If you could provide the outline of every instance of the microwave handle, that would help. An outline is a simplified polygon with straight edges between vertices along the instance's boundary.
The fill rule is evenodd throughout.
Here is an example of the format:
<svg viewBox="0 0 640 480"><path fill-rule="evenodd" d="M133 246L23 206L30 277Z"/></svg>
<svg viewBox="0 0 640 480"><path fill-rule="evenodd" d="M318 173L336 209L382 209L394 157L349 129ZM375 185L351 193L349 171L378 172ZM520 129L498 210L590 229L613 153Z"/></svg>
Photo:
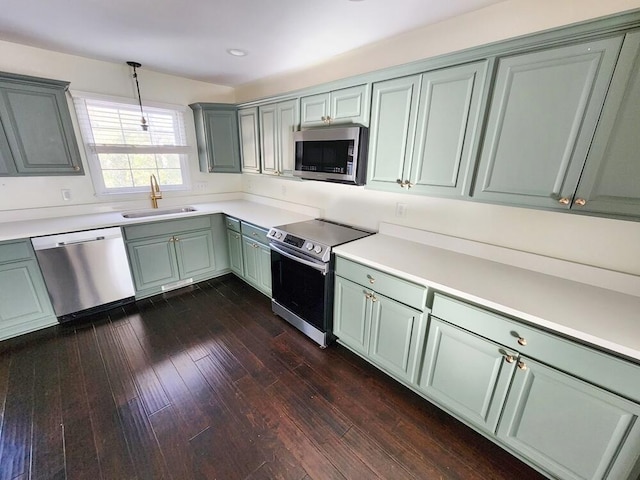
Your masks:
<svg viewBox="0 0 640 480"><path fill-rule="evenodd" d="M328 265L325 263L319 263L307 260L304 259L298 256L285 251L277 246L273 243L270 243L269 245L271 249L284 256L290 259L320 271L324 275L326 275L328 270Z"/></svg>

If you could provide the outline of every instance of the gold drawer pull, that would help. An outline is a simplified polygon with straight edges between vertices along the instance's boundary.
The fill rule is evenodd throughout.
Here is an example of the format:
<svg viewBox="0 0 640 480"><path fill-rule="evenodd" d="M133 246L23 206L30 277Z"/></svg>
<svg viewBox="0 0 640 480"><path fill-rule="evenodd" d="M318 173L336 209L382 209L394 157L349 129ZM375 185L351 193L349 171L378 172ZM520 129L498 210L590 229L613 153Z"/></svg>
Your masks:
<svg viewBox="0 0 640 480"><path fill-rule="evenodd" d="M518 344L522 346L526 346L527 344L527 340L523 337L519 337L517 341Z"/></svg>
<svg viewBox="0 0 640 480"><path fill-rule="evenodd" d="M504 358L507 363L514 363L515 361L515 357L512 355L506 355Z"/></svg>
<svg viewBox="0 0 640 480"><path fill-rule="evenodd" d="M527 370L528 367L527 366L525 362L521 361L519 361L517 365L519 370Z"/></svg>
<svg viewBox="0 0 640 480"><path fill-rule="evenodd" d="M367 273L367 278L369 281L369 283L374 284L375 282L375 278L368 274Z"/></svg>

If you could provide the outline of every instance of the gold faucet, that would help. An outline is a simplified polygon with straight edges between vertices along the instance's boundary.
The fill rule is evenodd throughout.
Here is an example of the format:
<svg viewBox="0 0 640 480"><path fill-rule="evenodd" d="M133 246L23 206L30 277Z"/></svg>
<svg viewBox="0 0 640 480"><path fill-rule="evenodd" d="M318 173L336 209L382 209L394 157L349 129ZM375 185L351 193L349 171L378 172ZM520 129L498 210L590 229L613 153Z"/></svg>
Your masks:
<svg viewBox="0 0 640 480"><path fill-rule="evenodd" d="M162 194L160 190L159 185L156 178L153 173L150 177L151 192L150 196L153 208L158 208L158 199L162 199Z"/></svg>

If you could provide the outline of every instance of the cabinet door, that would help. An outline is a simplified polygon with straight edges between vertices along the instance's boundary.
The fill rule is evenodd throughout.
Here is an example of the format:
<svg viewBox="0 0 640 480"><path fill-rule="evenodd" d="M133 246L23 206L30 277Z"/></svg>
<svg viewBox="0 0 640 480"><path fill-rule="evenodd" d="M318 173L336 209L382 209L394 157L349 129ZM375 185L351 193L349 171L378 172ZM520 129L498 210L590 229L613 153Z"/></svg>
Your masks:
<svg viewBox="0 0 640 480"><path fill-rule="evenodd" d="M633 479L638 472L631 476L640 459L640 406L527 358L521 357L505 406L503 415L497 434L499 439L555 477L566 479Z"/></svg>
<svg viewBox="0 0 640 480"><path fill-rule="evenodd" d="M216 270L212 234L210 230L179 234L174 235L174 244L176 252L179 271L181 279L191 278L209 274Z"/></svg>
<svg viewBox="0 0 640 480"><path fill-rule="evenodd" d="M490 108L473 196L485 200L532 206L567 209L567 198L571 198L576 188L621 45L621 37L611 38L500 59Z"/></svg>
<svg viewBox="0 0 640 480"><path fill-rule="evenodd" d="M329 92L320 94L302 97L300 106L301 112L301 126L305 127L323 125L325 124L325 119L330 116L330 108L331 96Z"/></svg>
<svg viewBox="0 0 640 480"><path fill-rule="evenodd" d="M640 163L637 156L640 151L640 138L638 126L640 125L640 31L626 36L602 113L572 207L574 210L640 216ZM576 199L586 200L585 204L576 203Z"/></svg>
<svg viewBox="0 0 640 480"><path fill-rule="evenodd" d="M271 252L269 247L259 243L258 252L259 280L258 289L260 290L268 296L271 296L272 287L271 264Z"/></svg>
<svg viewBox="0 0 640 480"><path fill-rule="evenodd" d="M4 264L0 264L0 340L39 327L38 320L49 324L56 319L40 272L34 259Z"/></svg>
<svg viewBox="0 0 640 480"><path fill-rule="evenodd" d="M368 174L367 184L375 188L400 191L398 180L402 181L408 178L408 172L405 168L410 163L414 141L420 83L419 75L376 83L373 85L371 123L370 132Z"/></svg>
<svg viewBox="0 0 640 480"><path fill-rule="evenodd" d="M12 153L9 146L8 140L1 122L0 123L0 176L3 176L16 173L15 161Z"/></svg>
<svg viewBox="0 0 640 480"><path fill-rule="evenodd" d="M227 234L229 250L230 266L231 270L239 276L244 277L243 259L242 248L242 239L240 234L232 230L228 229Z"/></svg>
<svg viewBox="0 0 640 480"><path fill-rule="evenodd" d="M174 247L173 236L168 237L162 237L129 242L127 246L136 291L140 291L148 289L158 288L163 285L175 282L180 279L179 270Z"/></svg>
<svg viewBox="0 0 640 480"><path fill-rule="evenodd" d="M277 140L276 105L268 105L259 107L259 127L262 164L262 173L271 174L277 174L278 169L277 156Z"/></svg>
<svg viewBox="0 0 640 480"><path fill-rule="evenodd" d="M260 283L260 260L258 252L259 247L257 243L247 236L242 236L242 245L244 264L244 276L245 280L254 286L258 286Z"/></svg>
<svg viewBox="0 0 640 480"><path fill-rule="evenodd" d="M258 131L258 109L254 108L243 109L238 111L238 119L240 134L240 142L242 165L242 171L260 173L260 155Z"/></svg>
<svg viewBox="0 0 640 480"><path fill-rule="evenodd" d="M422 313L384 296L374 292L371 299L372 304L370 345L369 350L369 358L390 373L409 382L413 382L416 369L418 345L422 330L423 317Z"/></svg>
<svg viewBox="0 0 640 480"><path fill-rule="evenodd" d="M372 292L355 283L338 276L335 276L335 285L334 320L333 332L339 340L350 348L364 355L368 355L370 334L371 314L371 303L367 299Z"/></svg>
<svg viewBox="0 0 640 480"><path fill-rule="evenodd" d="M435 317L431 317L426 346L418 387L423 392L449 410L488 433L494 434L515 366L515 355L511 355L499 345L442 321Z"/></svg>
<svg viewBox="0 0 640 480"><path fill-rule="evenodd" d="M16 170L18 175L66 175L83 174L79 152L63 87L47 87L0 80L0 116ZM7 156L6 148L0 147L2 157Z"/></svg>
<svg viewBox="0 0 640 480"><path fill-rule="evenodd" d="M220 173L240 173L240 159L238 139L238 126L236 113L235 109L228 110L206 109L203 112L206 129L209 157L209 171Z"/></svg>
<svg viewBox="0 0 640 480"><path fill-rule="evenodd" d="M412 184L411 191L430 194L455 195L460 196L466 193L471 174L472 159L476 152L480 106L483 95L487 68L487 62L473 64L439 70L423 74L418 115L416 140L414 146L409 179Z"/></svg>
<svg viewBox="0 0 640 480"><path fill-rule="evenodd" d="M292 100L278 103L277 108L278 136L279 173L283 175L292 176L295 162L293 134L298 128L299 120L298 100Z"/></svg>
<svg viewBox="0 0 640 480"><path fill-rule="evenodd" d="M343 124L346 123L358 123L366 126L369 122L369 85L360 85L331 92L331 108L329 114L331 118L331 123Z"/></svg>

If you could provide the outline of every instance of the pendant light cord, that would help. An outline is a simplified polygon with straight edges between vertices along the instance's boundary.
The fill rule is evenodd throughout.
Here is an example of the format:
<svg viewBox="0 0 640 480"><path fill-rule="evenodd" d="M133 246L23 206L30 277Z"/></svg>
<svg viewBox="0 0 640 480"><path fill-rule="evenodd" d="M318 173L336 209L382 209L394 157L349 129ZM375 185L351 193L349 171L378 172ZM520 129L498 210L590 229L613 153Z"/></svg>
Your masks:
<svg viewBox="0 0 640 480"><path fill-rule="evenodd" d="M144 131L148 131L148 125L144 115L139 85L137 71L137 67L141 67L140 63L130 61L126 63L133 68L133 77L135 81L137 92L138 99L141 115L141 127Z"/></svg>

